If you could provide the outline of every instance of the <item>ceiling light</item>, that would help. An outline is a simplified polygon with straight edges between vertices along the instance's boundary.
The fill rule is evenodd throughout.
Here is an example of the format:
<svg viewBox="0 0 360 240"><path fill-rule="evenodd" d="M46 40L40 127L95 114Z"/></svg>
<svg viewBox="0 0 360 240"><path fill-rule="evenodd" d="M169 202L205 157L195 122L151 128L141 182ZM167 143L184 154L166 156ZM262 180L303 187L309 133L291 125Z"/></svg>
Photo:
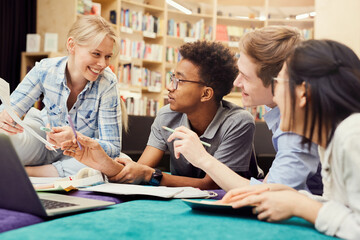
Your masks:
<svg viewBox="0 0 360 240"><path fill-rule="evenodd" d="M190 15L188 14L192 14L192 11L175 2L172 0L166 0L167 3L177 9L184 13Z"/></svg>
<svg viewBox="0 0 360 240"><path fill-rule="evenodd" d="M307 13L303 14L296 15L296 19L299 20L308 18L310 15Z"/></svg>
<svg viewBox="0 0 360 240"><path fill-rule="evenodd" d="M249 17L245 16L235 16L235 18L242 19L249 19Z"/></svg>

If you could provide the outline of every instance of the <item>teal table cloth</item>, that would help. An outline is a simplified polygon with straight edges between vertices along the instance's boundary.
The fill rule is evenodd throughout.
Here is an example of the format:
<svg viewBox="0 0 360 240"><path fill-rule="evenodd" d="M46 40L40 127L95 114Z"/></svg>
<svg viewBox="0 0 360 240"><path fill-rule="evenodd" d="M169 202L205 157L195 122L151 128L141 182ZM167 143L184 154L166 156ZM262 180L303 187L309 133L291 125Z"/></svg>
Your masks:
<svg viewBox="0 0 360 240"><path fill-rule="evenodd" d="M0 240L17 239L111 239L206 239L284 239L300 240L309 239L334 239L315 231L313 225L302 219L298 218L292 218L286 221L279 223L271 223L260 221L254 218L236 215L225 215L193 210L179 199L174 200L136 200L112 206L102 210L74 215L56 219L10 231L0 234Z"/></svg>

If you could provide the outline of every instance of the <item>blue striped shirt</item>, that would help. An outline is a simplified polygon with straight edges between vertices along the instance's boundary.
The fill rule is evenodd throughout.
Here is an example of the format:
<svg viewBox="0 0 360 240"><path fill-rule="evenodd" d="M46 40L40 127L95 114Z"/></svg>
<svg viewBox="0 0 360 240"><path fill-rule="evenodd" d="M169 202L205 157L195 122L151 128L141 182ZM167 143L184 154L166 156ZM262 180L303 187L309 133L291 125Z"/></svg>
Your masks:
<svg viewBox="0 0 360 240"><path fill-rule="evenodd" d="M117 90L117 82L115 74L107 67L94 83L89 81L79 95L75 103L68 112L67 101L71 90L67 87L65 71L68 58L66 57L55 58L44 59L35 65L11 95L11 104L14 110L21 116L27 112L39 98L42 93L44 95L43 102L44 108L41 112L44 124L50 123L51 127L69 125L66 118L68 113L71 117L77 131L89 137L96 139L108 155L113 158L120 155L121 147L121 135L122 131L121 124L121 108L120 97Z"/></svg>

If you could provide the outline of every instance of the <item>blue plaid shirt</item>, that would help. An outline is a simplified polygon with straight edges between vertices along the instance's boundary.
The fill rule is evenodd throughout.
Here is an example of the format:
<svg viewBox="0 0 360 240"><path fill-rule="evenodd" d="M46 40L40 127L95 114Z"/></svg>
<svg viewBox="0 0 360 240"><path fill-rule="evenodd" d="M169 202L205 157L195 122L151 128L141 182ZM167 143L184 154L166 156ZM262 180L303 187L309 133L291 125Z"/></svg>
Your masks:
<svg viewBox="0 0 360 240"><path fill-rule="evenodd" d="M14 110L21 116L27 112L39 98L42 93L44 95L43 102L44 108L41 112L44 124L50 123L51 127L69 125L67 119L67 113L71 116L77 131L89 137L96 139L108 155L113 158L120 155L121 147L121 110L120 97L117 90L116 84L117 82L115 74L108 68L101 74L95 82L88 82L83 90L78 96L77 100L72 108L68 112L67 105L67 100L71 90L67 87L65 71L68 58L66 57L56 58L44 59L40 63L36 63L35 67L30 71L16 89L11 95L11 104Z"/></svg>

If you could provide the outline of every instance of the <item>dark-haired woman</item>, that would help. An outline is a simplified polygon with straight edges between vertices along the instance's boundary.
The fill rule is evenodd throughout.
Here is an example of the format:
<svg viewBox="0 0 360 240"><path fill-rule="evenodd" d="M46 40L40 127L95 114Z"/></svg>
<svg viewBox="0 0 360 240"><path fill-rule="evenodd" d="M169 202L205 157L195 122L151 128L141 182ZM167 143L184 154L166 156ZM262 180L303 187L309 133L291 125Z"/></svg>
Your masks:
<svg viewBox="0 0 360 240"><path fill-rule="evenodd" d="M235 208L250 204L256 205L253 211L257 214L259 219L270 221L277 221L286 219L292 216L297 216L305 219L314 224L317 230L326 234L347 239L360 239L360 98L360 60L351 49L337 42L329 40L308 40L295 49L286 62L278 77L274 79L275 95L274 99L280 108L281 114L281 130L290 131L303 135L303 142L313 142L319 145L319 150L322 163L322 174L324 186L324 193L322 197L312 195L301 191L299 192L277 185L269 185L265 184L259 187L231 190L221 202L232 204ZM261 187L263 192L245 197L245 193L251 191L258 192Z"/></svg>

